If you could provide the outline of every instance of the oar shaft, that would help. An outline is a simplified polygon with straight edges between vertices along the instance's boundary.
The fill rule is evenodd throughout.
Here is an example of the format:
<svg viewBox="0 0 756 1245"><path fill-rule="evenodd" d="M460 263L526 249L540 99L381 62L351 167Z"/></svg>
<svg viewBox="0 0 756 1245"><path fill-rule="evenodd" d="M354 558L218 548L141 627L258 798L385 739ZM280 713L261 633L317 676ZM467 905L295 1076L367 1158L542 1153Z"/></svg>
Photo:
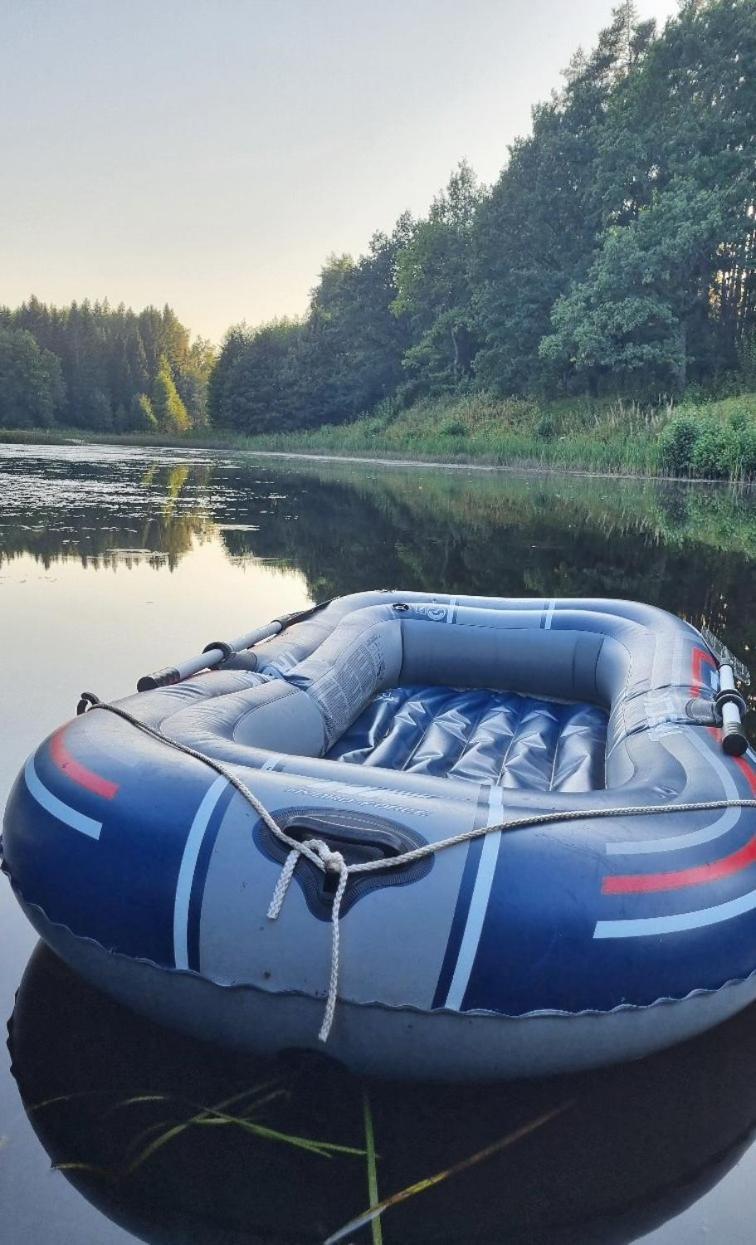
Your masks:
<svg viewBox="0 0 756 1245"><path fill-rule="evenodd" d="M236 653L249 648L258 643L279 633L284 625L280 619L274 621L256 629L222 647L210 646L202 653L172 667L168 667L140 678L137 684L137 690L141 692L178 683L206 669L211 669L228 657L229 652Z"/></svg>

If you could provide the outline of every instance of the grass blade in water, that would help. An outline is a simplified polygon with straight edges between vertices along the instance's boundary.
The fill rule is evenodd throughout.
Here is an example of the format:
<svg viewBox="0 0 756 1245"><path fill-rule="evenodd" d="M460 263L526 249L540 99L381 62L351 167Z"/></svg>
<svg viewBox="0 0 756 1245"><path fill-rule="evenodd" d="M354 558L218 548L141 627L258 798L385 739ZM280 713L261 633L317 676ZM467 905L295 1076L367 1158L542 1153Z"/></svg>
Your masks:
<svg viewBox="0 0 756 1245"><path fill-rule="evenodd" d="M517 1142L546 1124L574 1105L574 1100L570 1100L533 1119L497 1141L444 1170L421 1180L386 1198L342 1227L324 1241L323 1245L336 1245L352 1233L372 1222L386 1210L456 1175L480 1162L484 1161L500 1151Z"/></svg>
<svg viewBox="0 0 756 1245"><path fill-rule="evenodd" d="M364 1128L366 1147L366 1158L369 1202L371 1210L378 1206L379 1200L374 1131L372 1113L369 1096L366 1089L362 1090ZM380 1210L372 1221L372 1239L373 1245L383 1245L382 1227L380 1217Z"/></svg>

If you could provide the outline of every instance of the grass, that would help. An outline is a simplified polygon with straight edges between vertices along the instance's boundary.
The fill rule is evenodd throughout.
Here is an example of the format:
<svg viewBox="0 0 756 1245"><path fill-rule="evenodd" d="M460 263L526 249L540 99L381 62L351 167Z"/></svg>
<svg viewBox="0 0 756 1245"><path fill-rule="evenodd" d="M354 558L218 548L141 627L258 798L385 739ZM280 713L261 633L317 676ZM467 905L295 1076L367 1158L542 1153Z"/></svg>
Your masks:
<svg viewBox="0 0 756 1245"><path fill-rule="evenodd" d="M383 1245L383 1237L381 1221L381 1212L378 1208L379 1196L374 1126L370 1099L367 1089L363 1087L362 1092L363 1122L365 1137L367 1180L369 1200L369 1213L374 1215L371 1222L372 1245Z"/></svg>
<svg viewBox="0 0 756 1245"><path fill-rule="evenodd" d="M186 1101L172 1093L150 1092L135 1094L114 1103L103 1115L103 1124L114 1113L142 1105L157 1106L175 1118L159 1120L132 1135L121 1162L113 1169L82 1160L53 1162L53 1169L68 1174L86 1176L113 1185L129 1180L161 1151L188 1131L203 1127L238 1128L262 1141L278 1143L318 1158L365 1158L369 1206L326 1238L322 1245L337 1245L364 1228L370 1227L372 1245L383 1245L382 1217L384 1213L490 1159L543 1128L575 1105L574 1098L550 1107L481 1148L381 1199L378 1188L376 1143L372 1109L367 1087L363 1084L360 1089L365 1147L361 1148L285 1132L263 1124L255 1117L273 1102L290 1098L291 1087L275 1081L262 1082L208 1106ZM26 1108L32 1114L63 1104L74 1107L84 1098L108 1096L102 1091L82 1091L49 1098Z"/></svg>
<svg viewBox="0 0 756 1245"><path fill-rule="evenodd" d="M157 1121L133 1136L121 1164L113 1170L83 1161L65 1161L52 1164L55 1170L88 1173L112 1181L122 1180L131 1176L160 1150L190 1129L201 1127L231 1126L259 1139L292 1147L321 1158L331 1159L335 1156L366 1157L372 1199L375 1176L375 1154L371 1120L368 1134L369 1103L366 1109L367 1150L326 1140L297 1135L272 1127L252 1118L272 1102L289 1096L289 1090L268 1082L242 1091L211 1106L187 1102L170 1093L148 1093L133 1095L116 1103L109 1113L136 1106L162 1104L172 1116L178 1112L183 1118ZM103 1091L84 1091L79 1093L56 1096L28 1107L30 1115L62 1103L74 1103L81 1098L103 1096Z"/></svg>
<svg viewBox="0 0 756 1245"><path fill-rule="evenodd" d="M391 1195L380 1202L374 1202L372 1198L370 1208L350 1221L326 1239L323 1245L337 1245L368 1224L375 1225L385 1211L422 1193L476 1165L487 1160L503 1150L517 1143L549 1123L574 1105L573 1099L546 1111L492 1143L446 1168L420 1180ZM376 1245L375 1232L372 1241Z"/></svg>
<svg viewBox="0 0 756 1245"><path fill-rule="evenodd" d="M373 413L349 423L304 430L248 436L204 428L182 437L153 434L106 434L73 429L0 430L4 441L54 444L79 439L87 442L251 450L417 460L430 462L528 467L643 476L690 475L705 478L751 479L756 473L756 392L713 402L647 406L621 399L563 399L546 403L520 398L501 399L485 393L421 401L407 409L387 401Z"/></svg>
<svg viewBox="0 0 756 1245"><path fill-rule="evenodd" d="M691 474L715 478L744 478L756 473L756 461L745 469L727 456L737 447L729 441L739 435L742 424L756 446L756 394L699 405L645 407L625 400L562 400L543 404L522 399L499 399L480 393L459 398L420 402L407 410L385 405L383 409L350 424L245 439L246 447L285 452L316 452L340 455L350 454L498 466L518 466L643 475ZM670 459L665 450L664 429L681 416L708 434L713 454L699 456L702 469L698 471L695 461ZM712 427L726 430L726 445L711 439Z"/></svg>

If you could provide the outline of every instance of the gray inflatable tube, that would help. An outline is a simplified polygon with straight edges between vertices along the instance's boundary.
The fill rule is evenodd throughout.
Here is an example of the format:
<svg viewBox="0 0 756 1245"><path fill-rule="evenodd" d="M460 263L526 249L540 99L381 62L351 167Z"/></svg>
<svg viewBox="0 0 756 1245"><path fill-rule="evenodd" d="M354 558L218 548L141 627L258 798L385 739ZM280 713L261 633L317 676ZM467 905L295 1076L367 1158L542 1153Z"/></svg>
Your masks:
<svg viewBox="0 0 756 1245"><path fill-rule="evenodd" d="M119 701L116 707L179 744L222 763L223 774L106 710L87 713L57 731L30 757L11 794L4 823L3 865L21 905L43 938L81 975L145 1015L214 1042L261 1052L316 1048L360 1072L435 1080L540 1075L636 1058L705 1030L750 1003L756 994L756 867L756 757L723 754L714 703L720 683L716 661L695 628L655 608L617 600L455 598L408 592L373 592L338 599L214 670ZM288 851L226 775L240 778L292 839L321 839L349 863L402 856L416 848L514 819L573 809L579 819L486 834L405 864L350 876L341 904L338 1002L328 1043L317 1040L331 971L334 877L300 856L278 919L266 915ZM666 814L664 808L703 802L715 808Z"/></svg>

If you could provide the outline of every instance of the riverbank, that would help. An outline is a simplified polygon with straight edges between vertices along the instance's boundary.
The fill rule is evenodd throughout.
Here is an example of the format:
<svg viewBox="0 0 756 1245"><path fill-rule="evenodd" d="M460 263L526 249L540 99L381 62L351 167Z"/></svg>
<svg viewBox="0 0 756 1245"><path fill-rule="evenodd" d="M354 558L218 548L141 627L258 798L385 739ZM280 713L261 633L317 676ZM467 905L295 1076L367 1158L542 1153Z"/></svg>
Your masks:
<svg viewBox="0 0 756 1245"><path fill-rule="evenodd" d="M743 480L756 479L756 392L707 403L645 408L625 401L567 401L544 403L519 399L500 399L484 394L422 402L406 410L389 405L351 423L296 431L248 436L221 429L196 430L188 434L95 432L72 428L0 430L0 440L21 443L59 444L79 440L96 443L249 450L397 461L552 469L604 474Z"/></svg>

